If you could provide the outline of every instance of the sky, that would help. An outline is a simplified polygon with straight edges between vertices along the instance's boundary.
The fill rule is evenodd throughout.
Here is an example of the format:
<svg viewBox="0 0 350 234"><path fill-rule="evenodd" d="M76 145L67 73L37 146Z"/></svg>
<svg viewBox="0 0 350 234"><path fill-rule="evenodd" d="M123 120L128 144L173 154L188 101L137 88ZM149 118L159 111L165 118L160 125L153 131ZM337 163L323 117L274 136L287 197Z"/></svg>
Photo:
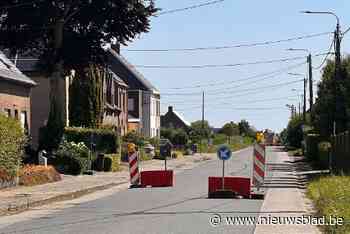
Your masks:
<svg viewBox="0 0 350 234"><path fill-rule="evenodd" d="M340 17L341 30L346 30L350 25L350 1L344 0L321 1L313 0L291 0L287 1L275 0L260 1L244 0L227 0L219 3L181 12L152 17L150 32L142 34L122 49L121 54L130 62L150 81L161 91L161 112L165 113L169 105L183 115L185 119L191 122L201 119L201 106L202 92L205 92L205 119L209 121L211 126L220 127L225 123L231 121L237 122L244 118L258 129L271 129L279 133L287 125L290 115L290 111L285 104L293 104L298 106L303 87L302 76L293 76L287 73L307 74L306 51L288 51L287 48L308 49L314 55L328 52L333 38L332 33L306 39L266 45L215 50L152 52L148 51L131 51L139 49L173 49L236 45L285 39L308 35L335 31L336 18L330 15L301 14L301 10L324 11L332 11ZM275 60L296 57L302 57L291 61L223 67L197 68L157 68L141 67L145 65L167 66L220 65ZM156 0L156 5L163 10L169 10L191 6L209 1L191 0ZM350 33L344 35L342 43L342 55L346 55L350 50ZM320 65L325 55L313 56L313 67ZM320 80L322 70L313 69L314 84ZM270 72L269 76L258 76ZM313 88L315 95L317 87Z"/></svg>

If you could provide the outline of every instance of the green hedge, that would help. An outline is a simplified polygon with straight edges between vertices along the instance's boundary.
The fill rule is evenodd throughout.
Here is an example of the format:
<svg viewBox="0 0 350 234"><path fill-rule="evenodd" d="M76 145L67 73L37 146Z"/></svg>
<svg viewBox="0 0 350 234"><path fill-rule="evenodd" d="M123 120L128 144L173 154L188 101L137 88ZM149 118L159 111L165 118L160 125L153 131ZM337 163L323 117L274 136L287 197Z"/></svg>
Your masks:
<svg viewBox="0 0 350 234"><path fill-rule="evenodd" d="M67 141L79 142L83 142L86 146L90 147L91 136L93 133L94 137L94 140L96 144L96 151L98 152L110 154L116 153L118 152L119 142L118 134L114 130L108 129L93 129L77 127L67 127L64 131L64 136Z"/></svg>
<svg viewBox="0 0 350 234"><path fill-rule="evenodd" d="M23 154L23 150L26 140L26 138L22 128L21 127L19 121L5 116L0 113L0 171L4 171L0 174L8 174L9 177L14 177L21 161ZM5 175L4 178L0 178L0 184L3 179L6 180Z"/></svg>
<svg viewBox="0 0 350 234"><path fill-rule="evenodd" d="M104 158L104 171L107 172L115 172L120 170L120 166L121 156L118 154L106 154Z"/></svg>
<svg viewBox="0 0 350 234"><path fill-rule="evenodd" d="M320 136L317 134L308 134L306 137L306 150L305 154L308 160L313 161L318 161L318 145L320 141Z"/></svg>
<svg viewBox="0 0 350 234"><path fill-rule="evenodd" d="M324 142L320 142L318 145L319 166L323 169L327 169L329 166L329 156L331 148L331 144L330 142L322 141Z"/></svg>

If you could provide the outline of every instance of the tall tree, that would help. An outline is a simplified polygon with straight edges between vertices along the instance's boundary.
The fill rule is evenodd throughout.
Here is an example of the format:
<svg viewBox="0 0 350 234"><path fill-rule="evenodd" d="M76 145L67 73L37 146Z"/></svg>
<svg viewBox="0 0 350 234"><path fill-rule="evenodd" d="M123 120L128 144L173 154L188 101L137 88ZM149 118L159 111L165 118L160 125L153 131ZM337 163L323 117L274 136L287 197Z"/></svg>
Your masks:
<svg viewBox="0 0 350 234"><path fill-rule="evenodd" d="M252 137L255 137L255 134L250 125L248 121L243 119L244 120L242 120L238 123L239 129L239 131L240 135L244 135Z"/></svg>
<svg viewBox="0 0 350 234"><path fill-rule="evenodd" d="M229 144L231 141L232 136L239 135L239 129L238 125L233 122L228 122L230 123L226 123L220 130L220 134L221 133L225 134L228 138L229 140Z"/></svg>
<svg viewBox="0 0 350 234"><path fill-rule="evenodd" d="M193 142L197 142L197 143L202 139L206 138L207 140L210 136L211 134L211 129L209 124L208 121L205 121L199 120L192 123L191 122L190 138Z"/></svg>
<svg viewBox="0 0 350 234"><path fill-rule="evenodd" d="M77 67L77 73L73 79L71 86L70 84L69 113L70 126L82 126L91 128L95 128L101 126L103 118L104 108L103 85L103 78L105 74L105 68L91 63L86 67Z"/></svg>
<svg viewBox="0 0 350 234"><path fill-rule="evenodd" d="M124 45L141 33L150 31L150 17L157 12L153 0L145 0L141 1L129 0L33 0L5 0L0 2L0 45L5 48L9 48L12 54L19 52L33 54L41 58L41 63L50 77L50 112L47 127L54 136L61 136L64 125L63 97L60 93L59 83L66 73L77 66L85 65L90 62L101 64L105 64L105 54L100 44L108 43L113 39Z"/></svg>
<svg viewBox="0 0 350 234"><path fill-rule="evenodd" d="M324 137L328 137L333 134L333 125L335 120L339 126L338 127L342 129L347 129L349 126L349 119L346 117L349 116L350 106L350 99L348 94L350 91L350 82L349 78L350 66L350 58L348 57L342 61L341 68L341 74L342 78L339 82L335 80L334 65L334 61L329 60L323 70L322 75L321 81L318 86L318 93L316 101L312 111L314 118L312 123L317 131ZM336 106L337 102L341 101L340 105L345 105L346 109L345 107L340 114L336 110ZM341 98L336 99L335 95L339 95ZM335 93L336 84L338 86Z"/></svg>

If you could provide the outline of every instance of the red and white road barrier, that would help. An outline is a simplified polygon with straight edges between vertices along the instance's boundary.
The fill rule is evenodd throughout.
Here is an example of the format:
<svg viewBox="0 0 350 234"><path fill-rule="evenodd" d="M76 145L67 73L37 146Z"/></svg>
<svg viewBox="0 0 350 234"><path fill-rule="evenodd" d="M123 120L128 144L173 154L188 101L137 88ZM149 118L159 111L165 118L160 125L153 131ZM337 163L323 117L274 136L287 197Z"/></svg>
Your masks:
<svg viewBox="0 0 350 234"><path fill-rule="evenodd" d="M253 179L252 181L254 186L259 187L263 185L264 184L265 170L265 145L259 144L255 144L254 146L254 150L253 169Z"/></svg>
<svg viewBox="0 0 350 234"><path fill-rule="evenodd" d="M140 179L138 160L138 153L136 152L130 152L128 157L129 161L130 180L130 183L133 185L139 185Z"/></svg>

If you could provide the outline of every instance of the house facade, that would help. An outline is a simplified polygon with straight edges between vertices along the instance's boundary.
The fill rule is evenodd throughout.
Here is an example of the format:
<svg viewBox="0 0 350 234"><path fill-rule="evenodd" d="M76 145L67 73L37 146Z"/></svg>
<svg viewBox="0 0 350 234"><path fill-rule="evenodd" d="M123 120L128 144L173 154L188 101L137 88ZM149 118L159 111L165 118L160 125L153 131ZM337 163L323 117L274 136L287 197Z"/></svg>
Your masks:
<svg viewBox="0 0 350 234"><path fill-rule="evenodd" d="M38 147L39 139L39 132L40 128L46 125L48 120L50 107L50 85L49 78L43 74L36 65L38 61L37 59L29 58L17 58L15 62L20 70L36 82L37 86L32 91L31 105L32 107L31 117L32 133L32 147L36 149ZM127 122L128 116L127 105L127 84L111 71L107 70L103 83L104 100L105 102L104 109L103 124L113 126L119 134L124 135L127 131ZM62 95L64 106L65 125L70 127L69 118L69 88L75 76L67 76L59 81L59 88Z"/></svg>
<svg viewBox="0 0 350 234"><path fill-rule="evenodd" d="M176 112L172 106L169 106L168 108L168 112L164 115L161 116L161 127L164 128L176 128L176 129L180 128L186 131L188 131L190 127L190 123L183 118L180 114Z"/></svg>
<svg viewBox="0 0 350 234"><path fill-rule="evenodd" d="M107 125L115 127L118 132L123 136L127 133L128 125L128 95L127 91L128 87L126 83L110 70L108 68L107 73L104 79L104 85L103 89L105 102L104 109L103 125Z"/></svg>
<svg viewBox="0 0 350 234"><path fill-rule="evenodd" d="M131 65L119 54L119 49L112 46L112 48L107 49L109 62L109 68L123 80L128 86L128 112L130 117L129 127L129 131L137 129L141 134L147 137L160 137L160 92Z"/></svg>
<svg viewBox="0 0 350 234"><path fill-rule="evenodd" d="M3 52L0 52L0 112L4 113L6 116L14 118L19 120L23 129L30 135L32 130L31 121L31 94L32 88L36 86L36 83L31 79L25 75L7 58Z"/></svg>

